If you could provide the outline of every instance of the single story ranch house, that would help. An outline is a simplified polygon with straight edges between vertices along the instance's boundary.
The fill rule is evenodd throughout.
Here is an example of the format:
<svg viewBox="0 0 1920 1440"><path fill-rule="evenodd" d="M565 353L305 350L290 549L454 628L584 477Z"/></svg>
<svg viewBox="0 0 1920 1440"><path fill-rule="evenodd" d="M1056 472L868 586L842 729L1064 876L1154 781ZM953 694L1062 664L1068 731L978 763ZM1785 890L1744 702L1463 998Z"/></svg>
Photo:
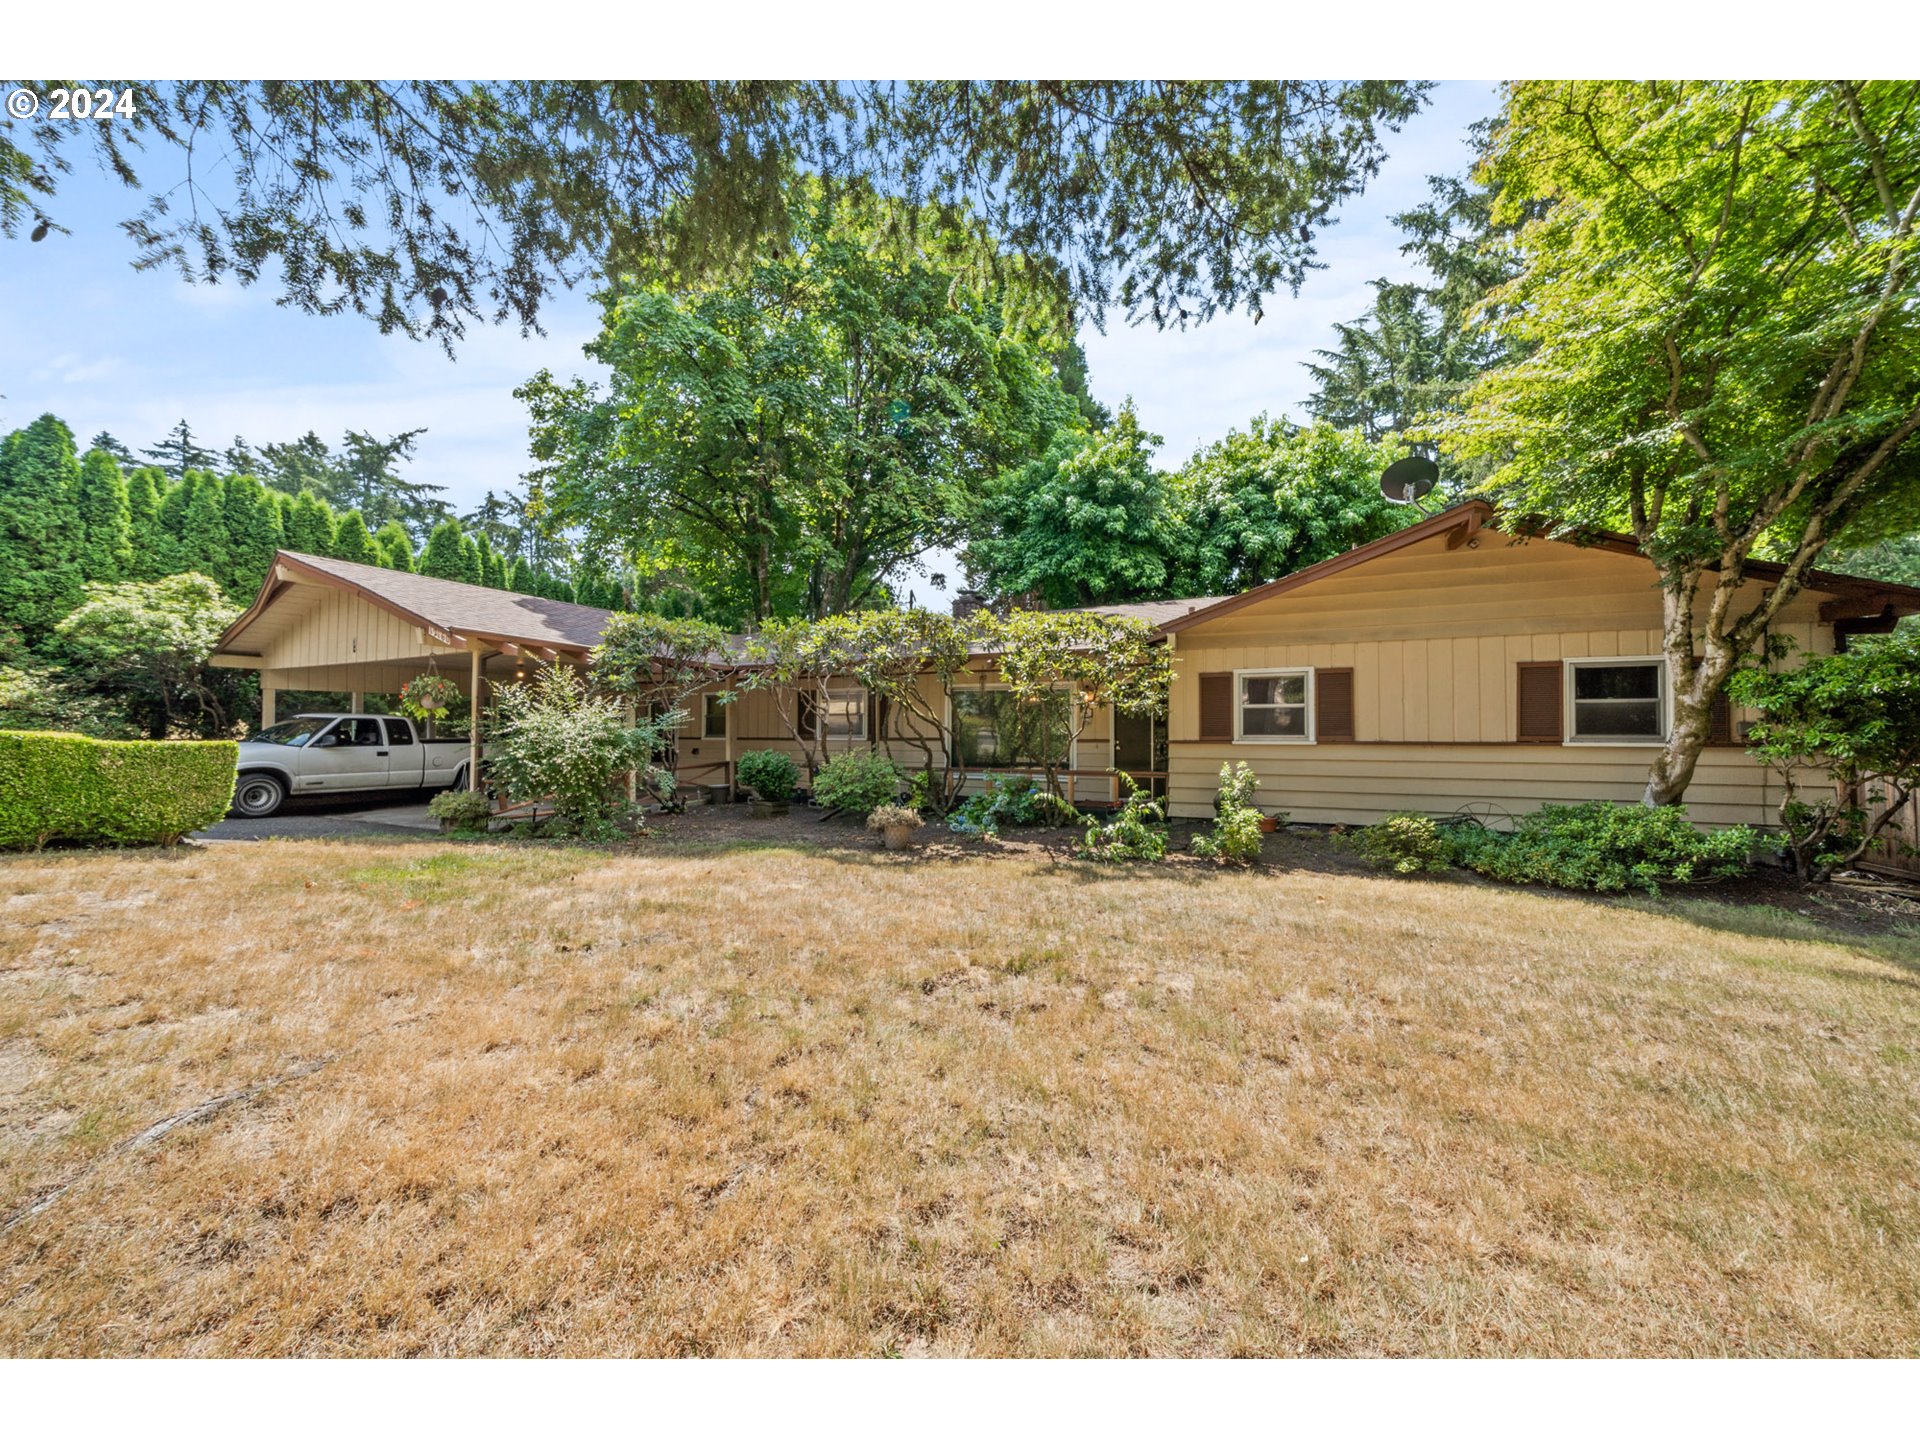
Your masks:
<svg viewBox="0 0 1920 1440"><path fill-rule="evenodd" d="M1143 618L1172 649L1175 672L1166 718L1090 716L1061 774L1077 804L1115 801L1119 771L1167 795L1173 816L1209 817L1222 762L1247 761L1261 778L1260 804L1308 823L1368 823L1391 811L1524 813L1543 803L1639 799L1651 754L1666 737L1671 707L1660 653L1662 602L1652 565L1621 537L1539 538L1501 532L1484 502L1467 502L1334 558L1238 595L1093 608ZM387 695L429 668L460 678L481 706L488 686L525 677L533 664L585 663L611 612L320 557L282 552L254 603L220 639L214 663L260 670L266 724L286 691ZM735 759L749 749L778 749L803 758L792 728L804 727L822 754L871 743L911 769L926 762L903 707L876 706L865 690L831 684L814 696L750 689L721 704L719 687L690 701L671 764L684 784L731 784ZM1920 589L1817 571L1774 626L1799 655L1824 654L1920 610ZM946 713L945 766L966 776L1038 766L995 683L993 656L982 653L946 695L931 675L923 683L932 713ZM1779 793L1738 741L1746 716L1723 707L1686 799L1696 820L1770 824ZM1756 563L1747 582L1757 592L1781 572Z"/></svg>

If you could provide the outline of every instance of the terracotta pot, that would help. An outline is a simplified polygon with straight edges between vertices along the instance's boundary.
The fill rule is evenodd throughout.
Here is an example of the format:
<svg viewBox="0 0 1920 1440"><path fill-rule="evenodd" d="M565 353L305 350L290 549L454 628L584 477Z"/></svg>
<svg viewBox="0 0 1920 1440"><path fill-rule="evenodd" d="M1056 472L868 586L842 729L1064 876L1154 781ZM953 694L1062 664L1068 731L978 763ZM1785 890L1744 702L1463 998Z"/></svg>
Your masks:
<svg viewBox="0 0 1920 1440"><path fill-rule="evenodd" d="M882 835L885 848L891 851L903 850L911 846L916 826L883 826Z"/></svg>
<svg viewBox="0 0 1920 1440"><path fill-rule="evenodd" d="M1259 828L1262 833L1276 833L1278 828L1278 821L1276 817L1262 814L1259 821Z"/></svg>

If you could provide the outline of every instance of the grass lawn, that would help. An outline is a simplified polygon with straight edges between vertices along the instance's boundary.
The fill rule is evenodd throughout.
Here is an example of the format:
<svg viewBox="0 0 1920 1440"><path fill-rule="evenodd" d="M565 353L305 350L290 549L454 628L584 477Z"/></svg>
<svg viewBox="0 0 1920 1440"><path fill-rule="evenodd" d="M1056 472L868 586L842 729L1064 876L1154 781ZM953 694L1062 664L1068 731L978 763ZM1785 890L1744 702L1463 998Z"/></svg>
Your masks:
<svg viewBox="0 0 1920 1440"><path fill-rule="evenodd" d="M1830 940L1801 916L1699 901L1627 904L1309 869L1103 871L1038 855L888 856L869 849L749 848L666 840L634 853L397 841L225 845L175 853L24 856L0 863L0 1346L7 1354L1914 1354L1920 1343L1920 931Z"/></svg>

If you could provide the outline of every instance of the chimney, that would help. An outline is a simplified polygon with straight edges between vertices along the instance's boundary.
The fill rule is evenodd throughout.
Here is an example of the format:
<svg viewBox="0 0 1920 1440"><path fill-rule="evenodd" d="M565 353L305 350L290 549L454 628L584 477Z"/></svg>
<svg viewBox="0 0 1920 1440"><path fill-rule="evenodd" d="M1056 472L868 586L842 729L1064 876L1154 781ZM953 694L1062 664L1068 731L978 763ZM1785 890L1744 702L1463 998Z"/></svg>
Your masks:
<svg viewBox="0 0 1920 1440"><path fill-rule="evenodd" d="M965 619L977 613L985 607L985 598L980 591L969 587L963 587L955 592L951 606L951 613L955 619Z"/></svg>

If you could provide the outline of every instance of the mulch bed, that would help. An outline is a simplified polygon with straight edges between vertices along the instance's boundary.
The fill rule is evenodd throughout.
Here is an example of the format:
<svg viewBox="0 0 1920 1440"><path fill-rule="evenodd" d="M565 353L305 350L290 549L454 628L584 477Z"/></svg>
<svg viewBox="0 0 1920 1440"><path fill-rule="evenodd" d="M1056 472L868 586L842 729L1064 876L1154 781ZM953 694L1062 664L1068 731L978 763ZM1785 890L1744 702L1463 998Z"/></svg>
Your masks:
<svg viewBox="0 0 1920 1440"><path fill-rule="evenodd" d="M1783 870L1759 868L1737 881L1669 891L1666 898L1783 911L1809 919L1839 935L1868 936L1920 932L1920 900L1835 885L1809 886ZM650 817L651 843L674 849L751 845L882 852L881 839L857 820L796 804L786 816L752 819L747 803L695 806L683 813ZM987 855L1063 862L1072 858L1080 831L1069 828L1015 830L992 842L951 833L942 822L929 821L906 856L929 860L950 860ZM1295 825L1266 838L1261 865L1272 869L1342 875L1375 874L1352 852L1336 845L1329 831ZM1211 870L1215 863L1185 853L1190 837L1209 828L1204 821L1174 821L1166 866L1191 872ZM1465 870L1427 878L1459 884L1509 888ZM1646 896L1600 897L1581 894L1574 898L1647 906Z"/></svg>

